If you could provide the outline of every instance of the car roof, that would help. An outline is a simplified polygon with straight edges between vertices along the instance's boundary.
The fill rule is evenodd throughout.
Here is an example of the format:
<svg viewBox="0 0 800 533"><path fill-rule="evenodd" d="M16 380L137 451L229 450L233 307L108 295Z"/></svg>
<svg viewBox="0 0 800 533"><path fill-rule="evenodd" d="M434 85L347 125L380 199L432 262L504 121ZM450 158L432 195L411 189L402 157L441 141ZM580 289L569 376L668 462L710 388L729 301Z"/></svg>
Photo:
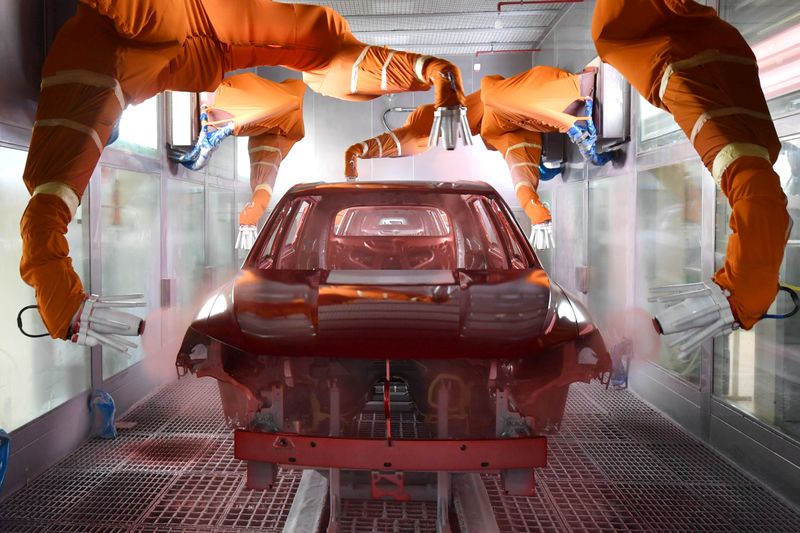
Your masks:
<svg viewBox="0 0 800 533"><path fill-rule="evenodd" d="M374 181L368 182L328 183L324 182L304 183L291 187L286 194L291 196L322 193L327 194L342 192L347 193L354 193L380 190L388 191L428 192L435 193L478 194L496 193L495 189L485 182L479 181L438 182L432 181Z"/></svg>

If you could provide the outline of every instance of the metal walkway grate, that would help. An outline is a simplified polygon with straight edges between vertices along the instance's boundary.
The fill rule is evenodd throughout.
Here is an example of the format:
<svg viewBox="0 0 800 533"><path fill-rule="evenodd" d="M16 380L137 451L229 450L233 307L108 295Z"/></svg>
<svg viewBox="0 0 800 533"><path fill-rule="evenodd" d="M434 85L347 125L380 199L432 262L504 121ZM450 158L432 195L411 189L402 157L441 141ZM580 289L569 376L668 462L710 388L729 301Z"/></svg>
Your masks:
<svg viewBox="0 0 800 533"><path fill-rule="evenodd" d="M236 531L248 530L269 531L281 531L288 515L292 504L292 498L298 487L301 477L301 471L284 471L279 477L276 485L271 491L259 491L241 490L221 521L221 525Z"/></svg>
<svg viewBox="0 0 800 533"><path fill-rule="evenodd" d="M549 440L549 465L537 475L537 494L533 497L510 497L504 494L499 475L482 476L501 532L597 531L800 532L800 514L627 391L612 391L596 385L572 385L560 434ZM300 479L300 471L282 471L272 491L252 491L244 488L245 465L233 458L233 438L224 423L215 382L209 378L186 378L156 393L125 416L124 422L136 422L114 441L92 440L0 505L0 531L17 533L232 532L281 533ZM343 500L342 532L434 532L436 503ZM396 436L423 437L424 428L415 412L393 412L393 431ZM382 436L385 426L382 412L366 413L359 419L359 434Z"/></svg>
<svg viewBox="0 0 800 533"><path fill-rule="evenodd" d="M547 484L545 491L563 522L562 530L583 531L648 531L636 511L628 506L622 493L608 481L557 480Z"/></svg>
<svg viewBox="0 0 800 533"><path fill-rule="evenodd" d="M431 438L432 436L426 429L416 412L393 412L391 415L391 427L393 437L399 439L410 439ZM381 438L385 436L386 426L386 419L382 412L365 412L360 414L357 420L357 434L360 437L371 438Z"/></svg>
<svg viewBox="0 0 800 533"><path fill-rule="evenodd" d="M564 530L562 523L557 513L543 492L541 479L537 480L537 494L533 497L508 496L504 494L499 475L485 474L483 478L499 529L504 532L555 532Z"/></svg>
<svg viewBox="0 0 800 533"><path fill-rule="evenodd" d="M406 502L363 500L351 500L347 499L342 501L342 517L340 523L341 533L381 532L402 533L436 533L436 502Z"/></svg>
<svg viewBox="0 0 800 533"><path fill-rule="evenodd" d="M226 476L206 475L190 472L181 474L163 494L145 516L142 523L147 524L197 528L206 527L211 528L217 524L231 501L241 489L242 480L235 476Z"/></svg>
<svg viewBox="0 0 800 533"><path fill-rule="evenodd" d="M38 521L46 522L60 518L68 509L84 499L88 493L104 480L106 473L102 472L80 472L55 469L49 471L37 479L29 486L0 505L0 531L8 523L12 523L17 520L22 521L34 519Z"/></svg>
<svg viewBox="0 0 800 533"><path fill-rule="evenodd" d="M172 475L164 473L120 470L111 473L100 483L60 517L67 523L76 523L105 525L109 524L118 525L130 524L139 521L143 514L151 504L150 498L143 498L142 495L151 495L160 496L163 491L172 482Z"/></svg>

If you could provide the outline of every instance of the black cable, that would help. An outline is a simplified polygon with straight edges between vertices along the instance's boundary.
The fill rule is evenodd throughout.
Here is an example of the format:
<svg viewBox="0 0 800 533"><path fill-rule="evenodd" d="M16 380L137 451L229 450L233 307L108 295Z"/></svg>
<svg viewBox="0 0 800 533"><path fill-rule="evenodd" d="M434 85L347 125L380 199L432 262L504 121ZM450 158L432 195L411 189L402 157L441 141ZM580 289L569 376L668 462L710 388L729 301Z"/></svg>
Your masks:
<svg viewBox="0 0 800 533"><path fill-rule="evenodd" d="M38 305L30 305L22 308L19 312L17 318L17 326L21 333L27 337L32 338L39 338L49 336L49 333L40 334L36 335L30 334L24 330L23 325L22 318L22 314L26 311L30 309L39 309Z"/></svg>
<svg viewBox="0 0 800 533"><path fill-rule="evenodd" d="M391 132L392 130L388 124L387 119L387 115L391 112L411 112L415 111L415 108L391 107L385 110L382 117L382 121L385 128L387 132Z"/></svg>
<svg viewBox="0 0 800 533"><path fill-rule="evenodd" d="M790 288L785 286L780 286L779 289L788 293L792 300L794 305L794 309L790 312L785 314L776 315L770 314L763 314L762 319L766 318L775 319L786 319L792 317L800 311L800 298L796 292Z"/></svg>

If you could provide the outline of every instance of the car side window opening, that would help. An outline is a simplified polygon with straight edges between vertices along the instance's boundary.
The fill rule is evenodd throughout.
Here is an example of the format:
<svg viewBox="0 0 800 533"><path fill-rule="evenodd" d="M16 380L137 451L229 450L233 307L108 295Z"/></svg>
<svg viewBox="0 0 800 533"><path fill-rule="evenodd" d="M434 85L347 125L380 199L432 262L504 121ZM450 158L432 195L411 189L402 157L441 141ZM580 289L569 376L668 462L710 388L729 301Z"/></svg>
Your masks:
<svg viewBox="0 0 800 533"><path fill-rule="evenodd" d="M311 202L304 200L298 203L294 211L292 223L284 241L284 246L294 246L296 242L299 230L304 220Z"/></svg>
<svg viewBox="0 0 800 533"><path fill-rule="evenodd" d="M515 232L508 217L512 215L506 215L496 201L492 200L491 205L492 210L496 218L500 223L503 229L503 233L510 255L511 268L517 270L529 268L529 262L526 255L521 247L519 241L514 236Z"/></svg>
<svg viewBox="0 0 800 533"><path fill-rule="evenodd" d="M292 205L288 204L281 209L281 211L267 229L268 233L266 238L266 242L258 257L257 264L259 268L269 268L273 265L276 253L277 236L282 233L282 229L286 226L286 216Z"/></svg>
<svg viewBox="0 0 800 533"><path fill-rule="evenodd" d="M453 228L456 246L457 255L456 260L456 265L458 269L467 269L467 250L468 243L460 224L453 224Z"/></svg>
<svg viewBox="0 0 800 533"><path fill-rule="evenodd" d="M477 199L470 203L473 209L477 215L482 232L482 237L486 245L486 252L489 270L503 270L508 268L508 263L505 251L497 229L492 218L488 212L487 205L483 199Z"/></svg>
<svg viewBox="0 0 800 533"><path fill-rule="evenodd" d="M277 268L286 270L299 269L299 256L298 251L300 247L299 241L303 231L308 215L311 210L312 202L308 199L299 199L294 202L289 218L291 222L285 234L278 258L277 263Z"/></svg>

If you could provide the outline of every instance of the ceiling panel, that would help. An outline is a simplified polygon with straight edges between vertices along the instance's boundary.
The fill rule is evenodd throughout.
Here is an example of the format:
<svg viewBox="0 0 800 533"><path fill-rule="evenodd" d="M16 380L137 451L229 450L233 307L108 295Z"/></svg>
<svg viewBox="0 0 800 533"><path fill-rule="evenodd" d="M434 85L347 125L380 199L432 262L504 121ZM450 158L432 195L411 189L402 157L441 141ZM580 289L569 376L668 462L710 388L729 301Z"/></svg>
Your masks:
<svg viewBox="0 0 800 533"><path fill-rule="evenodd" d="M569 7L570 3L551 3L504 6L502 13L497 11L497 2L484 0L324 0L320 1L294 0L293 4L300 3L330 6L347 18L356 37L369 44L390 46L400 49L417 51L435 55L456 55L473 54L479 50L534 49Z"/></svg>
<svg viewBox="0 0 800 533"><path fill-rule="evenodd" d="M427 14L422 15L368 16L351 16L347 17L353 32L380 31L420 30L469 29L482 28L495 28L499 25L504 28L535 27L547 28L554 20L559 12L555 10L537 12L483 13L466 13L433 15Z"/></svg>
<svg viewBox="0 0 800 533"><path fill-rule="evenodd" d="M369 44L384 45L391 47L417 45L440 45L457 43L468 44L481 44L488 45L501 42L530 43L537 41L541 37L543 30L536 28L521 28L508 30L483 29L475 30L449 30L404 32L406 31L384 32L356 33L357 38Z"/></svg>
<svg viewBox="0 0 800 533"><path fill-rule="evenodd" d="M405 46L398 46L397 50L411 51L423 54L447 56L464 55L474 55L479 52L484 53L490 53L494 51L510 52L517 51L530 51L528 43L494 43L488 47L484 44L475 44L471 45L459 44L424 46L425 45Z"/></svg>
<svg viewBox="0 0 800 533"><path fill-rule="evenodd" d="M333 8L345 17L352 15L407 15L445 13L458 14L466 12L490 12L495 13L497 9L497 2L490 0L326 0L319 1L309 0L293 0L289 3L315 4L328 6ZM560 9L565 6L561 1L552 3L504 6L502 11L527 11Z"/></svg>

